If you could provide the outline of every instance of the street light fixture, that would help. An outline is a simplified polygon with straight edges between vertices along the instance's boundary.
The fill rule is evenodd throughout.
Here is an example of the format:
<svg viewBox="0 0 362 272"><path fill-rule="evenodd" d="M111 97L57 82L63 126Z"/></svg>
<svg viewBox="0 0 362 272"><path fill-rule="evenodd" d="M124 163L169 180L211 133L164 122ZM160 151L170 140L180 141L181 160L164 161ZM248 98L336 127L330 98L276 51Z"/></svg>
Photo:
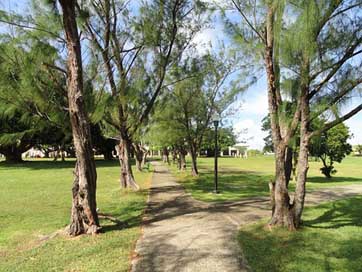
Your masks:
<svg viewBox="0 0 362 272"><path fill-rule="evenodd" d="M218 130L218 126L220 122L220 115L216 113L215 113L212 118L213 123L215 128L215 148L214 171L214 182L215 186L214 193L217 194L219 193L218 188Z"/></svg>

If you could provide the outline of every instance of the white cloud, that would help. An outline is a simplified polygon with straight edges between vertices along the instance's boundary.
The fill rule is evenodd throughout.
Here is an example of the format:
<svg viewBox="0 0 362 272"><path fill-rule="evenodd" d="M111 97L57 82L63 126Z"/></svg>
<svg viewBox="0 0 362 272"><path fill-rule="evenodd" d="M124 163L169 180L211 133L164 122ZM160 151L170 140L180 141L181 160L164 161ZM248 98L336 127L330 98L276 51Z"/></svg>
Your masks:
<svg viewBox="0 0 362 272"><path fill-rule="evenodd" d="M200 54L204 54L210 49L211 45L213 48L217 47L219 41L220 41L225 38L224 37L222 26L218 25L217 24L215 28L209 28L205 29L198 33L196 35L192 41L196 44L196 48L197 50Z"/></svg>
<svg viewBox="0 0 362 272"><path fill-rule="evenodd" d="M246 140L247 143L251 149L262 149L264 145L264 141L263 139L266 135L266 133L261 130L261 125L260 121L258 122L255 121L251 119L243 119L234 124L234 129L238 136L238 141L242 141Z"/></svg>
<svg viewBox="0 0 362 272"><path fill-rule="evenodd" d="M346 121L345 120L345 124L349 127L350 131L353 135L353 138L349 141L352 145L361 144L362 144L362 113L360 113Z"/></svg>
<svg viewBox="0 0 362 272"><path fill-rule="evenodd" d="M267 115L268 113L268 102L266 92L264 93L266 94L258 94L255 98L251 99L247 97L242 99L242 103L241 114L245 113L249 115L254 115L263 117Z"/></svg>

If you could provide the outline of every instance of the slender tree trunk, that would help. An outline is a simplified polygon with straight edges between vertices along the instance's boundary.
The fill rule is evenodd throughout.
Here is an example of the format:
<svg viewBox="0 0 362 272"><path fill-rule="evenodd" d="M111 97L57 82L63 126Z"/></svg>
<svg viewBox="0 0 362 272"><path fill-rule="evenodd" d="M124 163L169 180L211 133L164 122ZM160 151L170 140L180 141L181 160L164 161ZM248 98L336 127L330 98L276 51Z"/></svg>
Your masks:
<svg viewBox="0 0 362 272"><path fill-rule="evenodd" d="M185 171L186 169L186 156L187 152L185 150L181 149L179 152L179 157L180 165L179 169L182 171Z"/></svg>
<svg viewBox="0 0 362 272"><path fill-rule="evenodd" d="M175 146L172 150L172 163L174 164L178 163L179 164L178 152L176 147Z"/></svg>
<svg viewBox="0 0 362 272"><path fill-rule="evenodd" d="M133 145L134 149L135 156L136 162L136 167L138 171L142 172L143 164L144 151L140 145L141 144L137 143Z"/></svg>
<svg viewBox="0 0 362 272"><path fill-rule="evenodd" d="M148 154L148 150L144 150L142 160L142 169L146 164Z"/></svg>
<svg viewBox="0 0 362 272"><path fill-rule="evenodd" d="M296 228L300 227L302 214L304 207L306 189L306 185L307 175L309 167L308 162L308 150L310 138L309 126L310 120L309 84L310 81L309 76L309 67L310 63L309 60L308 53L304 53L304 58L303 65L301 71L301 85L300 110L301 114L300 119L300 144L298 160L297 173L297 182L294 199L293 205L293 209L294 223Z"/></svg>
<svg viewBox="0 0 362 272"><path fill-rule="evenodd" d="M168 151L167 147L163 147L162 154L163 162L166 163L170 165L169 155L169 151Z"/></svg>
<svg viewBox="0 0 362 272"><path fill-rule="evenodd" d="M120 140L120 144L116 146L117 151L121 169L120 174L120 182L121 188L131 188L134 190L139 190L139 187L135 181L131 165L130 156L131 141L126 136L122 136L124 137Z"/></svg>
<svg viewBox="0 0 362 272"><path fill-rule="evenodd" d="M285 172L287 187L288 187L291 177L293 166L293 148L289 147L288 146L286 150L285 165Z"/></svg>
<svg viewBox="0 0 362 272"><path fill-rule="evenodd" d="M190 151L192 163L191 174L194 176L198 176L199 174L197 164L197 155L196 148L192 147L191 146Z"/></svg>
<svg viewBox="0 0 362 272"><path fill-rule="evenodd" d="M67 82L68 94L69 112L77 160L74 172L74 180L72 192L73 200L72 199L71 221L68 230L70 235L78 235L86 233L93 234L98 233L100 228L96 207L96 181L97 177L95 164L93 154L91 136L89 122L85 110L83 94L83 80L82 71L81 48L76 20L75 9L75 0L60 0L63 12L63 22L66 38L68 54L68 59L67 63L68 69L68 75Z"/></svg>
<svg viewBox="0 0 362 272"><path fill-rule="evenodd" d="M113 156L112 151L114 150L112 149L105 149L103 152L104 161L105 160L109 160L109 161L114 159Z"/></svg>

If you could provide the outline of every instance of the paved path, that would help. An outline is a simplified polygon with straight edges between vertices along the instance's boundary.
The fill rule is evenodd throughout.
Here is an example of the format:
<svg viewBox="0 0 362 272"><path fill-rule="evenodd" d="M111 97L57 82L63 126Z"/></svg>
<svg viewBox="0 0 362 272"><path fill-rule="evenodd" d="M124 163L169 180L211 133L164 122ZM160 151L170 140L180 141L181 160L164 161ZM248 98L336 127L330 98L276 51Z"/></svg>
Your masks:
<svg viewBox="0 0 362 272"><path fill-rule="evenodd" d="M238 245L236 237L238 228L244 224L249 223L270 215L269 199L265 197L252 198L236 202L213 204L209 204L192 199L190 195L186 193L182 187L161 163L154 163L155 171L152 182L149 204L144 221L143 236L138 242L136 248L136 256L132 263L132 272L155 272L159 271L186 272L221 272L248 271L246 262L242 260L242 253ZM323 201L335 200L339 198L362 194L362 185L351 185L329 189L325 189L308 193L306 201L308 205L318 204Z"/></svg>

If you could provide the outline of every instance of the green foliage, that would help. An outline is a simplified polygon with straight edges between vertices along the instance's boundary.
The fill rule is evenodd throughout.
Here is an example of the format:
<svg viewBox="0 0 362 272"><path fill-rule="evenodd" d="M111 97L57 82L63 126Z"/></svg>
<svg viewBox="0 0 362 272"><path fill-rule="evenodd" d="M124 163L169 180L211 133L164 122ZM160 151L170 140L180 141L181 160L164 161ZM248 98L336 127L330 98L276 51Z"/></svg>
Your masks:
<svg viewBox="0 0 362 272"><path fill-rule="evenodd" d="M268 134L267 136L263 138L265 144L263 148L263 151L266 152L274 152L274 146L272 140L272 134L269 114L262 119L262 131L267 132Z"/></svg>
<svg viewBox="0 0 362 272"><path fill-rule="evenodd" d="M335 174L337 172L333 165L335 161L336 162L340 163L344 158L352 152L352 146L348 143L348 139L352 136L350 136L348 127L342 123L341 123L328 131L319 136L312 138L310 151L312 156L319 157L322 161L324 166L321 169L322 173L328 178L330 178L331 174Z"/></svg>
<svg viewBox="0 0 362 272"><path fill-rule="evenodd" d="M236 136L234 132L232 127L227 127L223 128L223 127L218 129L218 144L219 150L226 150L228 147L233 146L236 144ZM202 143L200 148L201 150L205 150L212 151L212 154L213 153L215 146L215 130L211 128L208 128L205 132ZM208 154L209 156L209 151Z"/></svg>
<svg viewBox="0 0 362 272"><path fill-rule="evenodd" d="M47 143L55 143L64 137L67 126L67 113L62 109L66 99L61 89L46 70L44 64L53 65L57 59L57 51L53 46L36 39L31 39L26 35L20 35L14 38L8 35L2 35L0 41L0 118L1 122L0 129L0 145L3 152L10 147L17 148L23 152L27 149L40 142ZM63 79L56 73L52 74L60 83Z"/></svg>
<svg viewBox="0 0 362 272"><path fill-rule="evenodd" d="M355 147L356 153L357 151L359 155L362 155L362 145L356 145Z"/></svg>

